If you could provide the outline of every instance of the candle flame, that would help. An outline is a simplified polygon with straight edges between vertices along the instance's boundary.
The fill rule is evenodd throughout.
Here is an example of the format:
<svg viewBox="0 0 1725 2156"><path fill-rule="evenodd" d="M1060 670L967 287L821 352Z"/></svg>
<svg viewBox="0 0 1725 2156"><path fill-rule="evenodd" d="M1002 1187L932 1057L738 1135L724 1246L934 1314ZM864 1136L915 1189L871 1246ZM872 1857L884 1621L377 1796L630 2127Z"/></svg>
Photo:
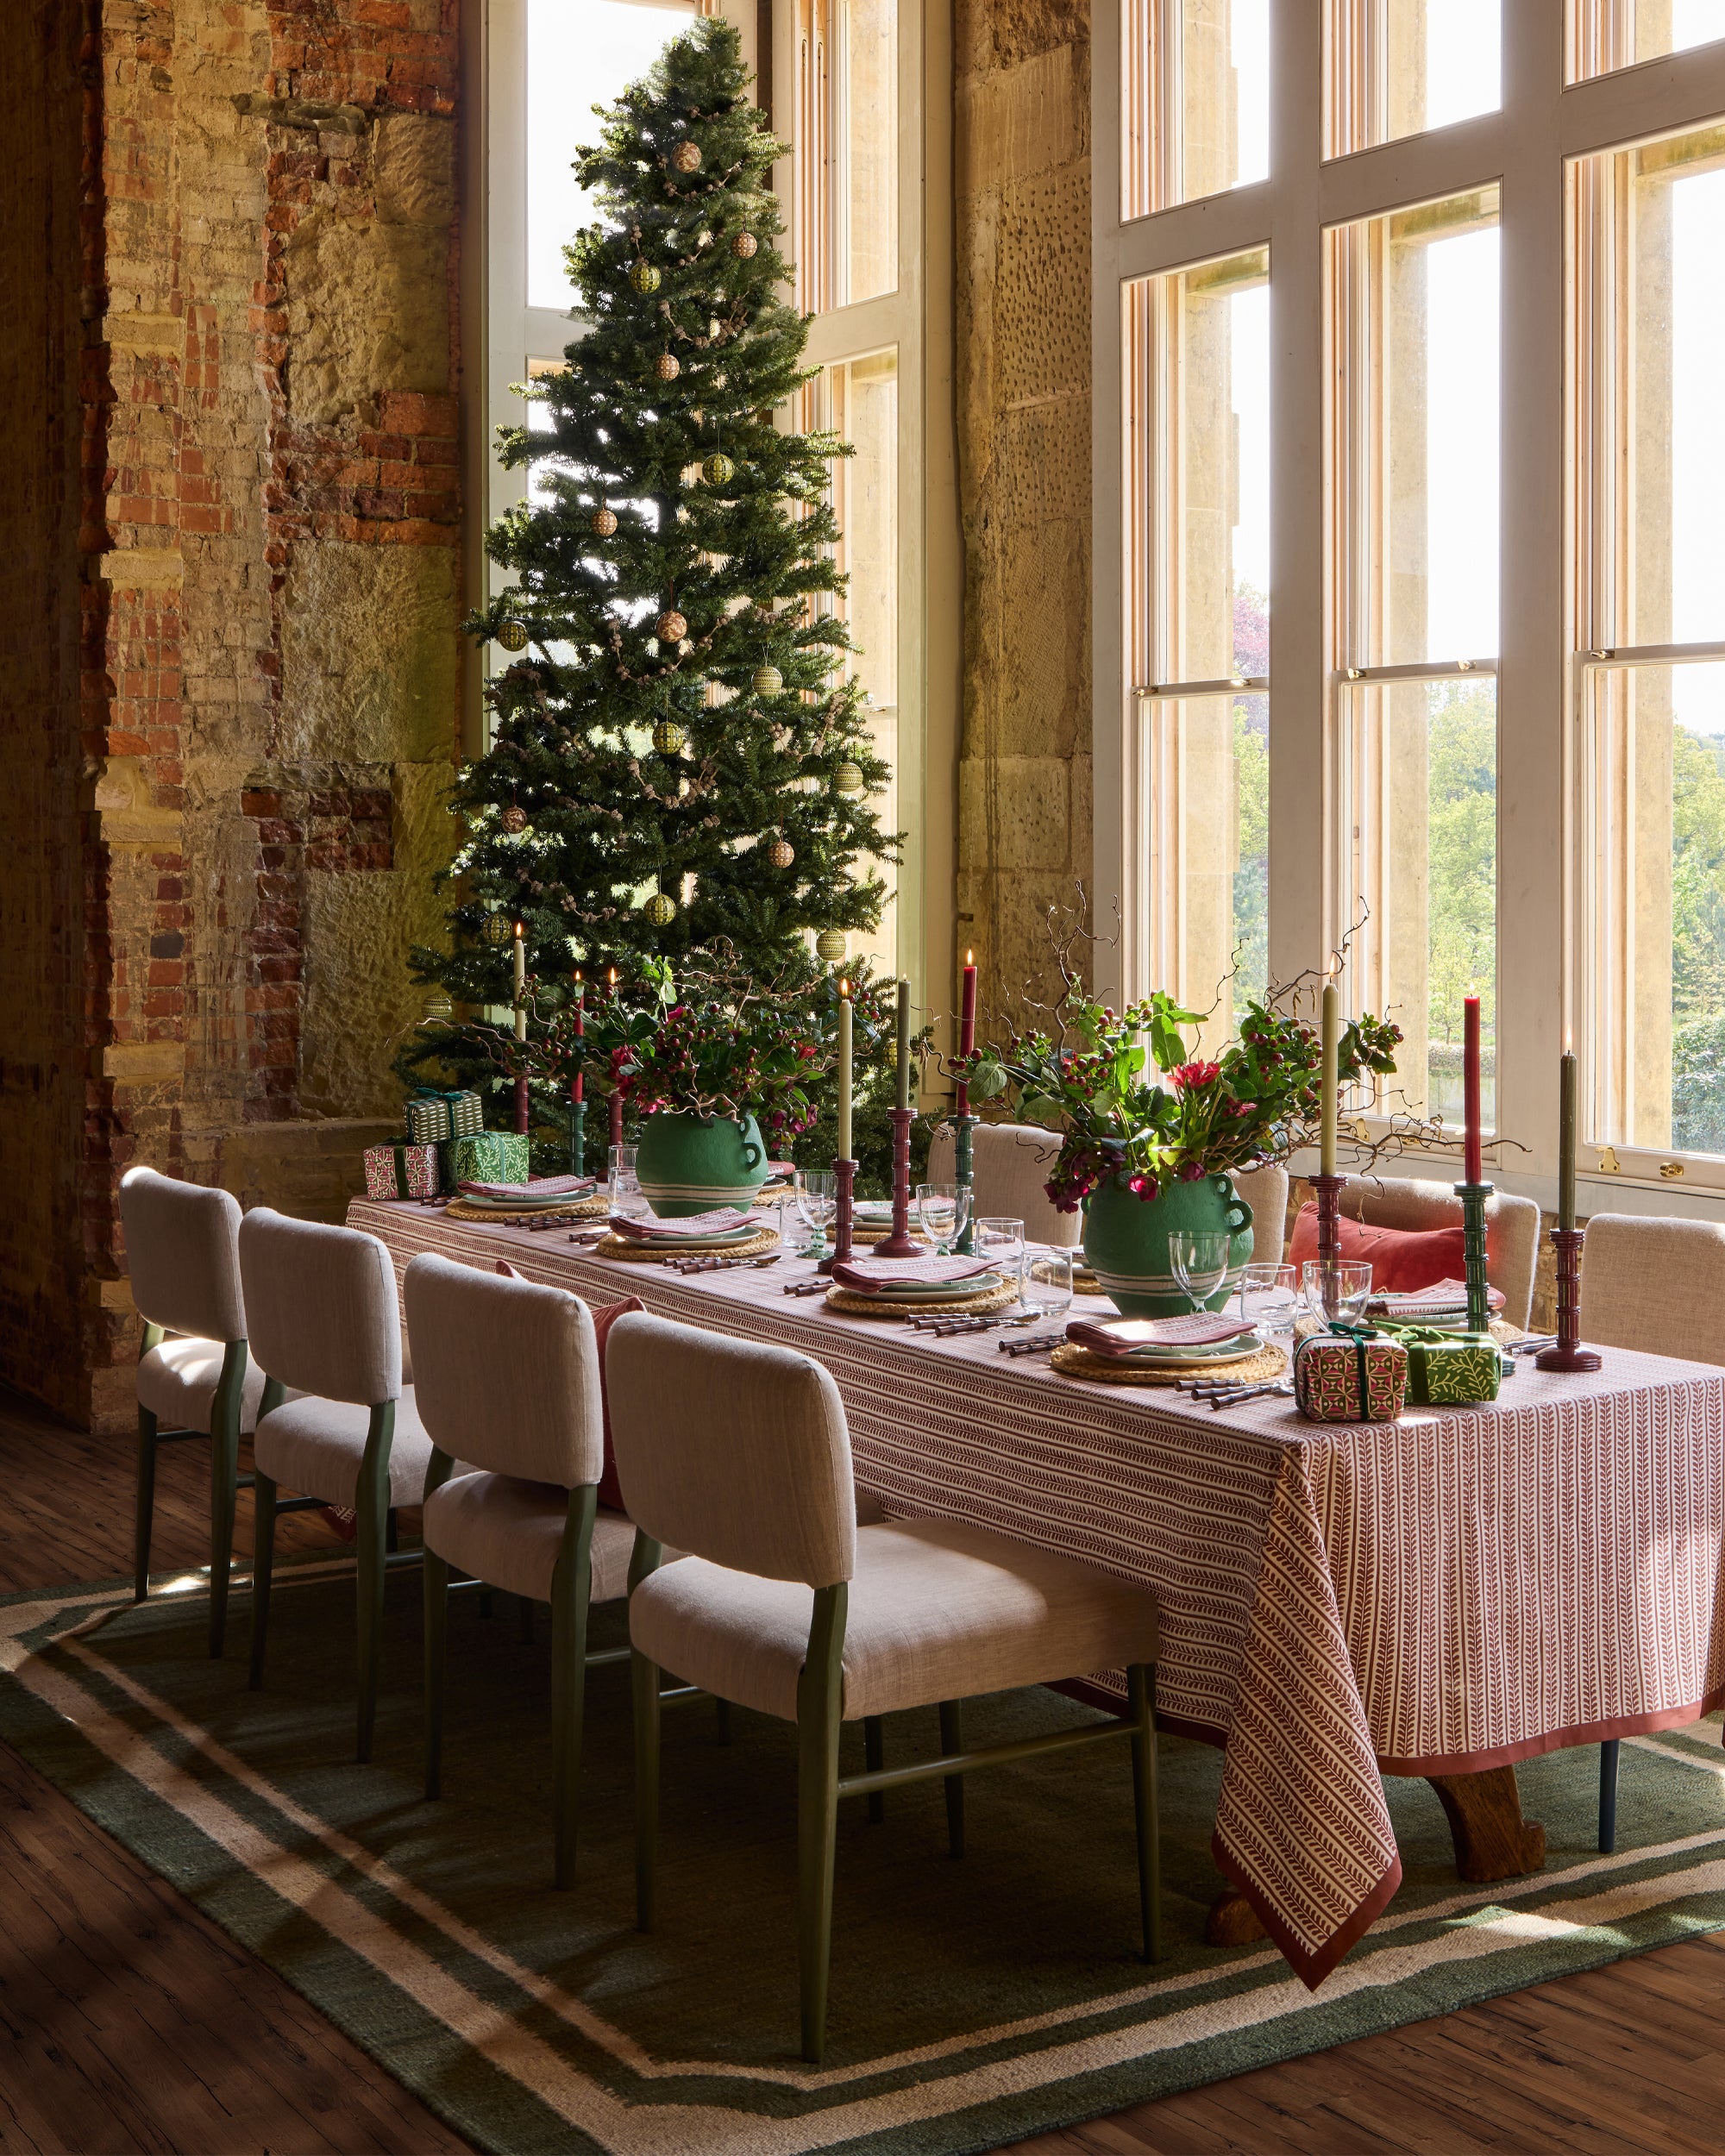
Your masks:
<svg viewBox="0 0 1725 2156"><path fill-rule="evenodd" d="M524 937L524 925L523 922L518 919L513 925L513 934L516 939L519 940Z"/></svg>
<svg viewBox="0 0 1725 2156"><path fill-rule="evenodd" d="M614 988L618 978L616 967L612 966L608 972L608 984Z"/></svg>
<svg viewBox="0 0 1725 2156"><path fill-rule="evenodd" d="M1564 1053L1567 1056L1573 1052L1572 1041L1572 1029L1566 1026L1565 1036Z"/></svg>
<svg viewBox="0 0 1725 2156"><path fill-rule="evenodd" d="M965 956L965 964L968 968L974 964L974 951L967 950Z"/></svg>
<svg viewBox="0 0 1725 2156"><path fill-rule="evenodd" d="M841 1000L848 1000L850 996L850 985L847 980L841 979L838 984L838 994Z"/></svg>
<svg viewBox="0 0 1725 2156"><path fill-rule="evenodd" d="M574 983L578 986L582 984L583 977L581 970L578 968L574 970Z"/></svg>

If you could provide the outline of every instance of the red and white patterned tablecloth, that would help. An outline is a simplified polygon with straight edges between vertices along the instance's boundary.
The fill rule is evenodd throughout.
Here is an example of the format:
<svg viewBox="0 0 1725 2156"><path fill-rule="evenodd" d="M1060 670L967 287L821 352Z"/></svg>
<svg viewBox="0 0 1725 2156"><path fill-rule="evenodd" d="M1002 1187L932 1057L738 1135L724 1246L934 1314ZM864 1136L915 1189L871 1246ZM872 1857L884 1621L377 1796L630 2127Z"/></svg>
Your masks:
<svg viewBox="0 0 1725 2156"><path fill-rule="evenodd" d="M1214 1853L1302 1978L1318 1984L1393 1896L1402 1874L1380 1775L1473 1772L1547 1750L1693 1720L1725 1698L1722 1544L1725 1544L1725 1369L1612 1350L1599 1374L1560 1378L1521 1367L1496 1407L1409 1412L1393 1426L1311 1426L1279 1398L1215 1413L1172 1394L1061 1378L1043 1358L1001 1356L994 1335L937 1340L874 1319L848 1319L782 1293L786 1269L681 1276L654 1265L601 1261L553 1232L467 1225L416 1204L354 1201L348 1219L386 1241L399 1269L421 1250L489 1267L502 1254L526 1275L604 1303L631 1292L664 1316L804 1349L831 1369L846 1403L858 1476L894 1514L963 1516L1148 1583L1161 1605L1157 1710L1164 1725L1225 1748Z"/></svg>

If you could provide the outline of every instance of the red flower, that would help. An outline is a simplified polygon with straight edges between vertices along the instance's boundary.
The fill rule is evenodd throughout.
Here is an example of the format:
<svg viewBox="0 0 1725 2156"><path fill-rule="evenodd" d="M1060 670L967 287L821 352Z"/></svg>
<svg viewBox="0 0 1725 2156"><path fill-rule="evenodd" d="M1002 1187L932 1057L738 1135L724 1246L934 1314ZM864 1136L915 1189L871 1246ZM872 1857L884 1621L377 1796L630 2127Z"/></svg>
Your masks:
<svg viewBox="0 0 1725 2156"><path fill-rule="evenodd" d="M1220 1066L1216 1062L1188 1062L1169 1072L1170 1083L1177 1092L1203 1087L1214 1082L1220 1075Z"/></svg>

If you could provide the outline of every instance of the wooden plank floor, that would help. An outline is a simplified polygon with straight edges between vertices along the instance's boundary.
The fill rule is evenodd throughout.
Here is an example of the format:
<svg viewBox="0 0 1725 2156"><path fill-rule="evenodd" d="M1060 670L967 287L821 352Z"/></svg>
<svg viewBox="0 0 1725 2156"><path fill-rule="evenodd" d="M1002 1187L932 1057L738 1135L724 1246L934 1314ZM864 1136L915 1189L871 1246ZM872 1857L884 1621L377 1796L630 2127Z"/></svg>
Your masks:
<svg viewBox="0 0 1725 2156"><path fill-rule="evenodd" d="M267 1969L131 1857L13 1753L0 1745L0 2156L456 2156L467 2146ZM1709 2156L1725 2147L1725 1946L1709 1938L1019 2144L1015 2156L1462 2156L1470 2152ZM34 1408L0 1393L0 1590L122 1574L129 1569L131 1446L58 1427ZM204 1448L167 1447L158 1467L157 1567L195 1566L207 1552ZM284 1548L325 1545L328 1533L310 1514L282 1520ZM242 1495L239 1547L248 1552L249 1499ZM243 1652L246 1613L241 1598L235 1648Z"/></svg>

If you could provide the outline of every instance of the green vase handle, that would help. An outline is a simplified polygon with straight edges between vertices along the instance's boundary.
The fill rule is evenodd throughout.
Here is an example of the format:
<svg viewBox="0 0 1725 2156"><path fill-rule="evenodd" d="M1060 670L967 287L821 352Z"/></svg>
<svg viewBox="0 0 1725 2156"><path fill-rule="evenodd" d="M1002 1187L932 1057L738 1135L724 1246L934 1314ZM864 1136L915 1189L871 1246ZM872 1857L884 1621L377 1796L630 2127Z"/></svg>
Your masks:
<svg viewBox="0 0 1725 2156"><path fill-rule="evenodd" d="M1231 1232L1238 1234L1251 1227L1253 1219L1252 1207L1235 1193L1230 1178L1225 1174L1220 1174L1212 1178L1214 1186L1225 1200L1226 1225Z"/></svg>
<svg viewBox="0 0 1725 2156"><path fill-rule="evenodd" d="M745 1171L751 1172L761 1164L764 1157L763 1147L745 1138L742 1141Z"/></svg>

